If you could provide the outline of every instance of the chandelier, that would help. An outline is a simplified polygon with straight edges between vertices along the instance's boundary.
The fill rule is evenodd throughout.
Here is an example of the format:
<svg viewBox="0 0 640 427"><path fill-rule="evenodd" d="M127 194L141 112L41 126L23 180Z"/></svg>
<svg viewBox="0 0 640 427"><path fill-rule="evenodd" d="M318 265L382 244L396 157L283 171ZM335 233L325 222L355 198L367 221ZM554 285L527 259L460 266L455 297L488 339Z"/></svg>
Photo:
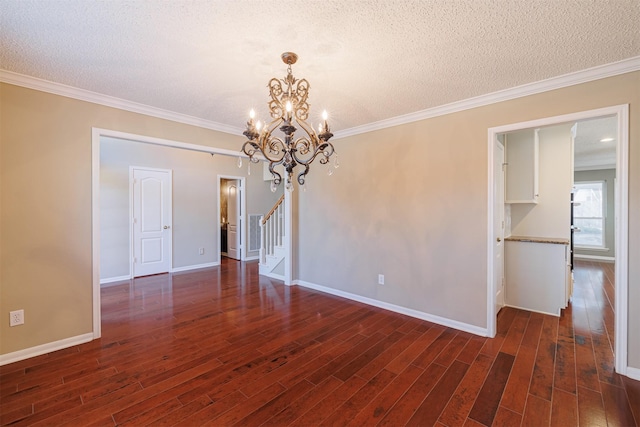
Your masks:
<svg viewBox="0 0 640 427"><path fill-rule="evenodd" d="M268 106L271 122L263 126L259 120L255 122L255 111L251 110L246 130L242 133L248 138L241 151L248 156L250 163L258 163L261 159L256 156L261 154L269 163L269 170L272 176L271 190L275 192L283 177L275 168L282 164L286 178L285 188L289 191L293 191L294 187L292 180L294 169L297 165L303 166L297 177L297 181L304 188L305 178L309 171L311 163L318 157L321 164L328 164L330 158L335 152L333 145L328 141L333 136L327 122L327 112L323 112L323 121L319 124L317 134L307 121L309 117L308 93L310 85L306 79L298 80L293 76L291 66L299 59L295 53L286 52L281 55L282 60L288 66L286 78L282 79L272 78L268 85L270 97ZM339 166L336 153L333 166L329 165L328 174L332 175L333 169ZM294 124L298 125L303 131L302 135L294 136L298 129ZM242 157L238 158L238 166L242 167Z"/></svg>

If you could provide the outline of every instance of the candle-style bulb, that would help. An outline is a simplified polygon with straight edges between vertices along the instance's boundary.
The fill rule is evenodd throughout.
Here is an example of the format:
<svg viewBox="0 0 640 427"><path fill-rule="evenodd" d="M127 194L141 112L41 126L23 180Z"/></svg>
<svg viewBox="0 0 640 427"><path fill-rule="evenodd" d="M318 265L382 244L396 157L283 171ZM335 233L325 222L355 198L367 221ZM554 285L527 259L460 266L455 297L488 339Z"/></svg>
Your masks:
<svg viewBox="0 0 640 427"><path fill-rule="evenodd" d="M328 118L328 114L326 110L324 110L322 114L322 117L325 122Z"/></svg>
<svg viewBox="0 0 640 427"><path fill-rule="evenodd" d="M251 109L249 114L251 119L254 119L255 117L255 113L254 109Z"/></svg>
<svg viewBox="0 0 640 427"><path fill-rule="evenodd" d="M259 119L256 123L256 128L259 132L262 126L262 124L260 120Z"/></svg>
<svg viewBox="0 0 640 427"><path fill-rule="evenodd" d="M291 101L287 101L286 106L286 110L287 112L291 112L293 107L292 108L292 104Z"/></svg>

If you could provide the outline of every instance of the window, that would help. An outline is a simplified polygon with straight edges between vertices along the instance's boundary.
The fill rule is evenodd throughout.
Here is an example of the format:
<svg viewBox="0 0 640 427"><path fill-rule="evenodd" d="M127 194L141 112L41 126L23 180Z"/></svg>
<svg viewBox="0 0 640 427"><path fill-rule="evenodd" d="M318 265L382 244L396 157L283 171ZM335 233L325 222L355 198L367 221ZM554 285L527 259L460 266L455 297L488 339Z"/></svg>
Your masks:
<svg viewBox="0 0 640 427"><path fill-rule="evenodd" d="M575 183L573 219L573 223L579 230L574 233L574 242L575 246L596 248L604 248L605 242L604 232L605 222L604 224L606 210L605 201L604 181L586 182Z"/></svg>

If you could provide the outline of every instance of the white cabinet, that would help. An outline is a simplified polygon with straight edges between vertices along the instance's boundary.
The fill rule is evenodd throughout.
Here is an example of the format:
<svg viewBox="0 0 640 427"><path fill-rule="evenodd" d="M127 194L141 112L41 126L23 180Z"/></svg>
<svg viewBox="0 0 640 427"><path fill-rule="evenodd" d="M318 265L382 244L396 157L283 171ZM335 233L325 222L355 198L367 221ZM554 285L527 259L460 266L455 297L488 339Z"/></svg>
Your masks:
<svg viewBox="0 0 640 427"><path fill-rule="evenodd" d="M506 155L505 203L537 203L538 195L539 146L539 141L538 130L529 129L524 131L509 133L506 137L505 145Z"/></svg>
<svg viewBox="0 0 640 427"><path fill-rule="evenodd" d="M570 274L568 270L567 255L568 246L564 241L551 243L549 239L512 240L514 238L507 238L505 244L505 304L517 308L559 316L561 309L566 308L571 291Z"/></svg>

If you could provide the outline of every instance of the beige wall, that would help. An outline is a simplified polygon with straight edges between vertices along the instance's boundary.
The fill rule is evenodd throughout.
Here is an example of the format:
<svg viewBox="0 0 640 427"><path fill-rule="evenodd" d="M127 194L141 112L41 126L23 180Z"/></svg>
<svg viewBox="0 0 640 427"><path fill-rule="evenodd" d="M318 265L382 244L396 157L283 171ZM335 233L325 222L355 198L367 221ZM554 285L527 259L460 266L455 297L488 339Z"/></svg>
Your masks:
<svg viewBox="0 0 640 427"><path fill-rule="evenodd" d="M630 103L629 250L629 365L640 369L640 264L634 261L640 258L640 222L633 219L640 216L640 71L588 83L338 140L334 142L342 165L331 178L312 168L308 192L300 193L297 279L486 328L487 228L487 128L621 104ZM381 286L376 283L378 273L385 274L386 285Z"/></svg>
<svg viewBox="0 0 640 427"><path fill-rule="evenodd" d="M299 217L296 223L296 278L478 326L486 327L487 205L487 128L496 126L625 103L630 103L630 260L640 258L640 224L632 219L640 217L640 71L563 89L342 139L335 142L342 166L329 178L318 165L311 169L308 192L296 192ZM7 322L0 322L0 354L91 332L91 126L217 147L239 149L242 138L25 89L5 84L2 88L2 128L0 132L2 175L1 249L2 254L0 318L6 319L8 311L24 307L27 323L22 327L8 329ZM640 368L640 263L629 262L629 365ZM377 273L386 274L386 286L377 285Z"/></svg>
<svg viewBox="0 0 640 427"><path fill-rule="evenodd" d="M1 84L0 150L1 164L1 234L0 320L0 355L92 332L91 179L91 147L92 127L96 127L196 144L238 150L244 138L208 130L5 84ZM8 328L8 311L25 309L25 325Z"/></svg>
<svg viewBox="0 0 640 427"><path fill-rule="evenodd" d="M245 177L247 206L247 214L267 214L280 195L270 192L270 182L263 181L262 168L258 168L259 172L247 176L247 167L237 169L236 158L222 155L212 156L208 153L113 138L102 137L100 145L100 192L101 262L100 274L101 280L130 275L129 186L129 166L172 169L173 215L173 269L217 262L220 250L217 244L219 237L217 175ZM258 256L258 251L246 253L248 257ZM248 233L248 221L245 221L243 233ZM198 248L204 248L204 255L198 253Z"/></svg>

